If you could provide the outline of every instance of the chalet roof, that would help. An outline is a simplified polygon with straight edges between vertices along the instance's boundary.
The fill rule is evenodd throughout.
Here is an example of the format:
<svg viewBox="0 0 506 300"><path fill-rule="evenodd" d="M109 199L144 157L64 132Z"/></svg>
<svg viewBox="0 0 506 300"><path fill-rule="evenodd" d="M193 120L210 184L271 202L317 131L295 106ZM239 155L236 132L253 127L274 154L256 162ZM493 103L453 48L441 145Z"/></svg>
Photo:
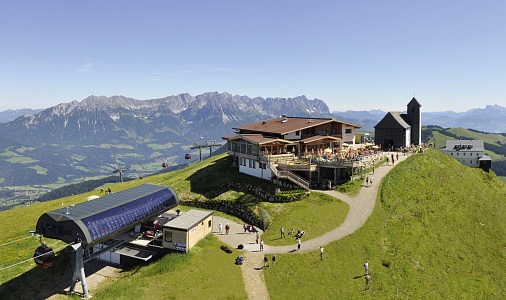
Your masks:
<svg viewBox="0 0 506 300"><path fill-rule="evenodd" d="M309 137L301 140L298 142L303 143L310 143L322 140L332 140L337 141L341 140L340 138L329 136L316 135L316 136Z"/></svg>
<svg viewBox="0 0 506 300"><path fill-rule="evenodd" d="M296 131L314 127L320 125L330 123L338 123L343 124L357 128L361 128L361 126L336 120L332 118L313 118L291 117L281 117L248 124L239 126L232 128L241 131L250 131L276 134L285 135Z"/></svg>
<svg viewBox="0 0 506 300"><path fill-rule="evenodd" d="M383 117L384 118L373 127L377 129L383 128L387 129L388 128L397 128L401 127L405 129L407 129L411 127L402 117L402 112L389 112Z"/></svg>
<svg viewBox="0 0 506 300"><path fill-rule="evenodd" d="M222 137L223 139L231 141L232 140L243 139L259 145L277 143L284 143L289 144L294 143L293 141L289 141L284 139L269 137L265 137L261 134L233 134L235 135L226 136Z"/></svg>
<svg viewBox="0 0 506 300"><path fill-rule="evenodd" d="M442 151L449 151L470 152L483 152L485 149L483 140L446 140L446 145L445 147L440 149Z"/></svg>

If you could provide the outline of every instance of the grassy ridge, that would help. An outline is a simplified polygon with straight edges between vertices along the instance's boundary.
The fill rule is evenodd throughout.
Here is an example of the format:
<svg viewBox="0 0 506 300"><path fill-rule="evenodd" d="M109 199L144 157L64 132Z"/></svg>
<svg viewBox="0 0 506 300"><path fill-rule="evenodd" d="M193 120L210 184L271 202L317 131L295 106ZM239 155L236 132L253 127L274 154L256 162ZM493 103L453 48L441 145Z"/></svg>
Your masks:
<svg viewBox="0 0 506 300"><path fill-rule="evenodd" d="M272 300L292 298L295 292L300 299L352 299L365 298L388 299L396 298L407 299L464 299L487 298L506 294L506 282L504 267L506 256L506 244L504 238L506 234L506 186L492 174L487 174L478 169L467 168L434 149L424 154L412 156L392 170L384 181L384 185L372 216L365 225L354 234L325 247L325 258L320 262L318 251L300 255L278 255L277 265L264 273ZM363 263L368 258L372 275L371 290L364 292Z"/></svg>
<svg viewBox="0 0 506 300"><path fill-rule="evenodd" d="M440 299L485 298L505 294L506 288L504 265L506 244L505 240L506 188L493 174L485 174L481 170L468 168L433 149L425 154L412 156L392 170L384 182L384 186L372 216L357 232L325 247L325 258L321 262L317 251L299 255L279 254L276 265L264 271L271 299L337 299L374 298L379 299L402 298L420 299L433 298ZM236 255L225 255L219 248L220 243L213 237L198 244L195 253L184 258L169 256L136 272L125 273L124 278L108 283L102 288L91 292L96 299L131 299L133 294L138 299L198 299L206 297L225 299L245 299L243 279L233 261ZM219 156L178 171L165 173L126 183L110 186L114 192L147 182L170 185L181 199L241 197L242 193L227 192L219 186L228 180L256 182L268 191L271 187L268 183L237 173L226 156ZM84 201L89 193L0 213L0 221L11 230L0 230L0 244L26 235L42 213L61 207L61 201L68 205ZM327 225L322 218L307 217L307 202L315 204L311 208L315 215L345 215L340 211L329 209L330 202L314 193L310 198L282 207L260 203L288 231L288 220L302 220L301 228L310 232L317 232L311 228ZM23 289L35 294L35 289L22 286L45 277L48 283L61 280L62 265L47 269L34 268L32 262L0 273L0 299L8 296L21 299L8 291ZM31 256L38 242L30 238L18 243L0 248L0 268ZM372 276L371 291L363 292L364 281L362 265L365 259L369 259ZM54 249L64 244L58 241L46 240ZM345 206L337 203L336 210ZM13 277L23 273L20 280Z"/></svg>

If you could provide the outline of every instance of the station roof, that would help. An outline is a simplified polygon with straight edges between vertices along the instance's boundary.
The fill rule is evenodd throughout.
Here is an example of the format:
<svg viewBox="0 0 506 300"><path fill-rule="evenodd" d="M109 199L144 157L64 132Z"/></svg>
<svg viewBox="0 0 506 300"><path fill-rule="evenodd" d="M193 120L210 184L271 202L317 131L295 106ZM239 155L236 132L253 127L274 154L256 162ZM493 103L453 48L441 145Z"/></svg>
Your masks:
<svg viewBox="0 0 506 300"><path fill-rule="evenodd" d="M139 199L167 189L167 187L165 186L149 184L145 184L129 189L98 198L94 200L81 203L76 205L55 210L46 213L59 221L84 219L84 218L101 213L126 204Z"/></svg>

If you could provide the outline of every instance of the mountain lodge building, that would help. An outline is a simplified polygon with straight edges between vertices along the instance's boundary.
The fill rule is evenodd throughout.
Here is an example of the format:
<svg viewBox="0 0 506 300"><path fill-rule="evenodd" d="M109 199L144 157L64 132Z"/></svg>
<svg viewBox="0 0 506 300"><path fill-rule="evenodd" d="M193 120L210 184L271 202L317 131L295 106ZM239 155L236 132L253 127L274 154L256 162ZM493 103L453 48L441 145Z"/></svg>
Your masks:
<svg viewBox="0 0 506 300"><path fill-rule="evenodd" d="M310 118L281 116L281 117L234 127L237 133L222 138L227 141L227 152L234 157L234 164L239 167L239 172L260 178L270 180L276 177L280 179L286 179L306 189L322 183L335 185L339 180L348 179L354 174L354 169L358 170L369 165L375 159L379 159L379 153L369 145L356 144L356 131L360 126L330 118Z"/></svg>

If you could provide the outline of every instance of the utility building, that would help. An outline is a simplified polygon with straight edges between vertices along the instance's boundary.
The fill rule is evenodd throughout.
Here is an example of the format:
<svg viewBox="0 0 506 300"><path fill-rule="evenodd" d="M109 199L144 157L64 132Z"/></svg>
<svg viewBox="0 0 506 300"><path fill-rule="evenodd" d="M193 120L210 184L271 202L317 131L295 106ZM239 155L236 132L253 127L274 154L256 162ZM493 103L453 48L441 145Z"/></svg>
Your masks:
<svg viewBox="0 0 506 300"><path fill-rule="evenodd" d="M163 227L163 247L174 250L188 253L190 249L202 239L212 232L213 224L213 212L211 211L197 210L193 209L168 222Z"/></svg>

